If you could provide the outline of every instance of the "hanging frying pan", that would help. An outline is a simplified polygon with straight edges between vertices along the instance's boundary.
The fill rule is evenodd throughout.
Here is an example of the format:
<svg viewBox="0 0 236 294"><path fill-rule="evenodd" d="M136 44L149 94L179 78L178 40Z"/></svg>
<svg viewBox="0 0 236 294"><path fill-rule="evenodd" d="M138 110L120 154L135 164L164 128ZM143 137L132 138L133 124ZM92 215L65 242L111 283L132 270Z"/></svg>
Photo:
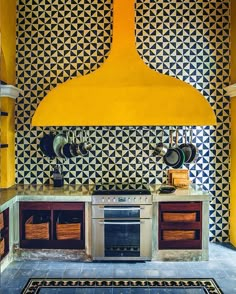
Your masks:
<svg viewBox="0 0 236 294"><path fill-rule="evenodd" d="M44 155L45 155L51 158L51 159L55 158L56 155L54 151L53 145L54 137L55 137L51 132L50 134L45 134L40 140L40 142L39 146Z"/></svg>
<svg viewBox="0 0 236 294"><path fill-rule="evenodd" d="M175 141L176 145L175 143L176 147L175 147L179 152L179 162L174 166L172 167L176 169L177 169L182 167L185 161L185 155L182 149L178 147L178 128L176 128L176 143Z"/></svg>
<svg viewBox="0 0 236 294"><path fill-rule="evenodd" d="M198 151L197 147L193 144L192 143L192 136L193 132L191 127L190 132L190 142L189 144L191 148L191 154L190 158L189 158L187 163L191 163L196 161L197 158L199 153L198 152Z"/></svg>
<svg viewBox="0 0 236 294"><path fill-rule="evenodd" d="M188 163L192 154L192 149L191 144L187 143L187 137L186 139L187 134L186 133L186 129L184 129L184 143L183 143L178 147L184 152L185 158L185 163Z"/></svg>
<svg viewBox="0 0 236 294"><path fill-rule="evenodd" d="M182 166L184 159L184 154L181 149L177 148L172 146L173 142L173 133L171 129L170 131L170 147L169 147L167 152L164 156L163 159L165 163L166 164L174 168L178 168L181 166Z"/></svg>

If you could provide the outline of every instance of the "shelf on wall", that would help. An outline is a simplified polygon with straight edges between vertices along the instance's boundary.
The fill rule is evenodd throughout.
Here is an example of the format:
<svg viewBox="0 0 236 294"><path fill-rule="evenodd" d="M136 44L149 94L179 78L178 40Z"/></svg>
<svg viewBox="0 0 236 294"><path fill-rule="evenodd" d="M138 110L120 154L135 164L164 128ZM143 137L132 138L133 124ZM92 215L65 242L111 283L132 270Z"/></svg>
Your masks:
<svg viewBox="0 0 236 294"><path fill-rule="evenodd" d="M0 111L0 116L8 116L8 113L3 111Z"/></svg>

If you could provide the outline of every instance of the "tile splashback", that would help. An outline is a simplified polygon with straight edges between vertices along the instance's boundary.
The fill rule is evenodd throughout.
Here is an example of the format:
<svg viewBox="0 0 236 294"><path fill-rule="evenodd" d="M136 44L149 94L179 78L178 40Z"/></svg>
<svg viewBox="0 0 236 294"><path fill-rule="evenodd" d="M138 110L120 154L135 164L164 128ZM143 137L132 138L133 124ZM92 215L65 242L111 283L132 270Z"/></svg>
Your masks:
<svg viewBox="0 0 236 294"><path fill-rule="evenodd" d="M67 133L68 128L34 128L29 125L35 109L46 93L58 84L78 75L84 75L97 69L108 55L112 38L112 1L71 0L64 4L60 1L30 1L18 0L17 27L17 86L24 92L16 101L16 182L23 184L47 184L52 182L52 168L55 163L62 164L66 184L72 184L117 181L140 181L150 183L163 183L166 179L166 166L161 158L154 156L149 144L162 140L169 145L169 128L164 126L164 138L160 126L146 127L90 127L85 129L93 146L88 156L74 158L66 160L50 160L41 153L38 144L41 137L50 131ZM224 87L229 84L229 58L230 1L214 0L215 1L201 0L174 1L156 0L150 1L136 0L136 31L137 49L141 57L152 69L188 82L197 88L208 100L217 114L217 127L193 127L193 142L198 147L199 155L197 162L186 166L190 171L190 177L193 182L201 185L213 195L210 207L210 241L228 241L229 193L230 100L225 94ZM81 129L72 127L78 138ZM180 129L179 143L182 142L184 132ZM157 115L162 110L157 108Z"/></svg>

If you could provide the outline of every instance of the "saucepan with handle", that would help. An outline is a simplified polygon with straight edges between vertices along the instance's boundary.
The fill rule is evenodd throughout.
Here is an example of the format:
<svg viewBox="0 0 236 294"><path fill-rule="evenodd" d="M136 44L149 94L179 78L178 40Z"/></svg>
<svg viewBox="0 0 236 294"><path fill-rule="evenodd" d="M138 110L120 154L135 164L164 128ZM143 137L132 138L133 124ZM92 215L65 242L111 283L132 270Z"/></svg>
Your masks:
<svg viewBox="0 0 236 294"><path fill-rule="evenodd" d="M82 131L80 134L81 143L79 145L79 150L82 156L83 154L83 156L87 155L89 150L91 150L92 146L92 145L87 139L87 135L86 131Z"/></svg>
<svg viewBox="0 0 236 294"><path fill-rule="evenodd" d="M159 156L163 157L167 152L168 150L168 146L163 143L163 139L164 131L162 128L162 135L161 142L157 143L155 147L155 145L150 147L154 148L152 149L154 150L153 153L154 156Z"/></svg>
<svg viewBox="0 0 236 294"><path fill-rule="evenodd" d="M65 158L64 154L63 153L63 148L66 143L67 143L67 139L68 139L66 135L62 133L60 133L56 135L53 142L53 146L55 154L60 158Z"/></svg>

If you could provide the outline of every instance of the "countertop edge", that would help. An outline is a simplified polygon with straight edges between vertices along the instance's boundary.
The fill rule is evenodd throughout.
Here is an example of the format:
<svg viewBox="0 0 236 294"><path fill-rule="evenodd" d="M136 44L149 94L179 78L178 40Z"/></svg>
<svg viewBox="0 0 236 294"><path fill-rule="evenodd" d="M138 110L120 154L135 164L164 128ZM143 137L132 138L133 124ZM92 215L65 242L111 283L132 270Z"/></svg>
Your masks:
<svg viewBox="0 0 236 294"><path fill-rule="evenodd" d="M38 185L34 186L27 185L25 186L15 186L8 189L2 189L0 199L0 212L9 207L13 203L21 201L30 201L67 202L72 202L76 201L85 202L92 202L92 192L95 185L89 185L67 186L59 189L51 186ZM203 191L200 189L196 189L192 188L184 190L180 189L171 194L159 194L158 189L159 185L150 185L152 196L153 197L152 201L153 203L157 202L186 201L210 201L212 198L211 192Z"/></svg>

